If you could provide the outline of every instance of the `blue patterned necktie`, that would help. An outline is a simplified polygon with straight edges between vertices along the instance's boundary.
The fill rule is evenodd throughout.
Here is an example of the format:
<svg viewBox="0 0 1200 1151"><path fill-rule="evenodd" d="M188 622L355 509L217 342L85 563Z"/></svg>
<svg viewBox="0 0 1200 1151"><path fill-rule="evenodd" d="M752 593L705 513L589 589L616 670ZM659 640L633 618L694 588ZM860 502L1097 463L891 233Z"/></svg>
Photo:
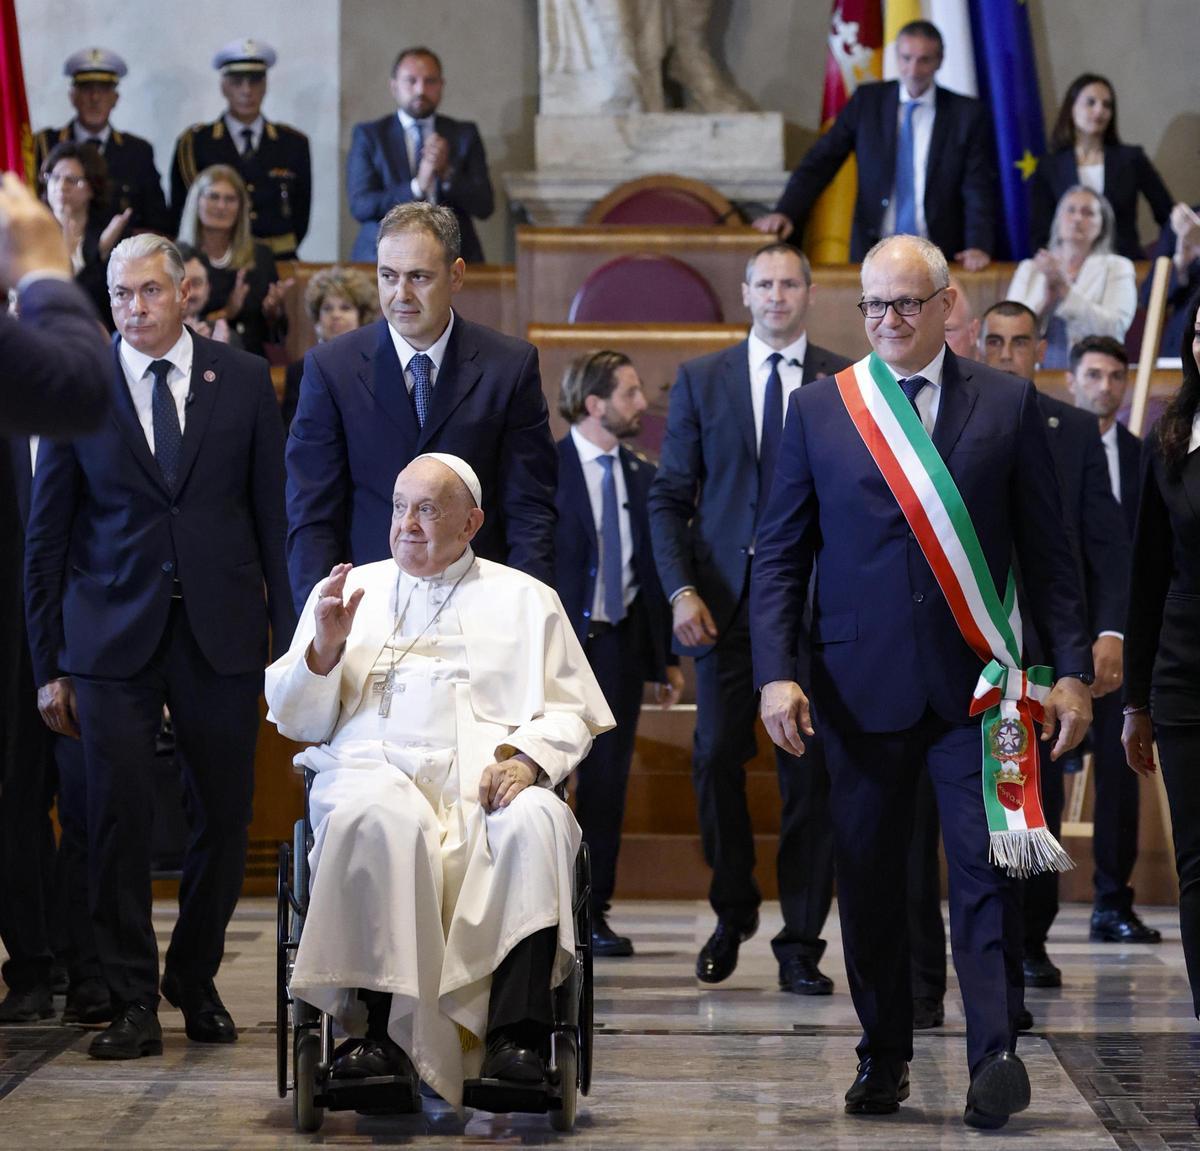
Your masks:
<svg viewBox="0 0 1200 1151"><path fill-rule="evenodd" d="M418 121L414 121L415 144L414 149L414 159L412 167L412 174L415 177L420 165L425 137L425 129L423 124Z"/></svg>
<svg viewBox="0 0 1200 1151"><path fill-rule="evenodd" d="M427 420L432 401L433 386L431 381L432 361L425 353L418 353L409 360L409 368L413 381L412 395L419 424L423 428Z"/></svg>
<svg viewBox="0 0 1200 1151"><path fill-rule="evenodd" d="M782 379L778 368L784 358L781 353L776 352L767 357L771 367L766 384L759 452L759 492L758 507L760 516L765 509L770 490L779 450L783 421Z"/></svg>
<svg viewBox="0 0 1200 1151"><path fill-rule="evenodd" d="M904 105L897 150L895 181L895 229L896 233L917 234L914 149L913 114L918 105L916 101L910 101Z"/></svg>
<svg viewBox="0 0 1200 1151"><path fill-rule="evenodd" d="M922 376L919 375L898 380L898 384L913 408L920 418L921 414L917 406L916 399L921 390L928 384L928 380Z"/></svg>
<svg viewBox="0 0 1200 1151"><path fill-rule="evenodd" d="M604 590L604 611L609 623L616 624L624 617L623 570L620 522L614 471L615 458L610 455L600 455L597 459L602 468L601 561Z"/></svg>
<svg viewBox="0 0 1200 1151"><path fill-rule="evenodd" d="M152 362L149 369L154 376L152 395L152 422L154 437L154 455L168 488L174 489L176 483L182 442L182 434L176 402L166 381L172 366L171 361L159 359Z"/></svg>

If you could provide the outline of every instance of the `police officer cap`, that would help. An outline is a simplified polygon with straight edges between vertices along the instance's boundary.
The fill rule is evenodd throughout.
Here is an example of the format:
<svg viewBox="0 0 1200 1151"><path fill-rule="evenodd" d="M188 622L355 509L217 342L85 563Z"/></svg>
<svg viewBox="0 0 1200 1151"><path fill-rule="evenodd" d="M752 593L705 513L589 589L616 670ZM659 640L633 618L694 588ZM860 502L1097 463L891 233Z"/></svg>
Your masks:
<svg viewBox="0 0 1200 1151"><path fill-rule="evenodd" d="M92 83L103 83L116 85L119 79L127 74L127 65L121 57L112 51L101 48L89 48L77 51L66 60L64 67L64 75L71 77L75 84Z"/></svg>
<svg viewBox="0 0 1200 1151"><path fill-rule="evenodd" d="M213 67L225 74L263 74L276 63L277 55L274 49L264 42L250 38L244 38L229 43L219 50L213 59Z"/></svg>

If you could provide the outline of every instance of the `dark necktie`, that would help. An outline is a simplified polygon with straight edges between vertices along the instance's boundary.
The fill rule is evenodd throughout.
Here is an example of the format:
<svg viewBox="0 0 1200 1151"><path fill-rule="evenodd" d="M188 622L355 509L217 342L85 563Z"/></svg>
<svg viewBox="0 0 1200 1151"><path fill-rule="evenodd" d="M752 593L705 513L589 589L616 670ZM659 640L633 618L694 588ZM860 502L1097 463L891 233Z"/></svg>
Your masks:
<svg viewBox="0 0 1200 1151"><path fill-rule="evenodd" d="M773 478L781 437L783 421L782 381L778 366L784 358L781 353L776 352L767 357L771 367L766 383L759 451L759 492L758 507L760 516L765 509Z"/></svg>
<svg viewBox="0 0 1200 1151"><path fill-rule="evenodd" d="M103 142L100 137L90 136L84 142L85 144L94 146L98 150L102 150L103 146Z"/></svg>
<svg viewBox="0 0 1200 1151"><path fill-rule="evenodd" d="M154 375L152 395L152 423L155 443L154 454L168 488L174 489L176 483L182 440L182 433L176 404L166 380L172 366L170 361L160 359L152 362L149 369Z"/></svg>
<svg viewBox="0 0 1200 1151"><path fill-rule="evenodd" d="M918 375L898 380L898 384L920 419L921 414L917 406L916 399L921 390L929 383L923 376Z"/></svg>
<svg viewBox="0 0 1200 1151"><path fill-rule="evenodd" d="M432 361L425 353L418 353L409 360L409 367L413 382L412 394L419 425L423 427L427 419L432 401L432 384L431 379Z"/></svg>
<svg viewBox="0 0 1200 1151"><path fill-rule="evenodd" d="M616 624L624 617L623 570L619 512L614 472L615 458L610 455L602 455L596 458L603 469L602 484L601 546L601 568L604 586L604 611L609 623Z"/></svg>
<svg viewBox="0 0 1200 1151"><path fill-rule="evenodd" d="M254 150L253 141L253 131L249 128L243 128L240 133L243 142L241 152L242 157L247 158L253 155Z"/></svg>
<svg viewBox="0 0 1200 1151"><path fill-rule="evenodd" d="M413 170L414 176L419 167L425 138L425 129L423 124L419 122L414 122L415 141Z"/></svg>
<svg viewBox="0 0 1200 1151"><path fill-rule="evenodd" d="M904 107L898 142L895 179L895 229L896 233L917 234L916 208L913 115L917 105L917 101L909 101Z"/></svg>

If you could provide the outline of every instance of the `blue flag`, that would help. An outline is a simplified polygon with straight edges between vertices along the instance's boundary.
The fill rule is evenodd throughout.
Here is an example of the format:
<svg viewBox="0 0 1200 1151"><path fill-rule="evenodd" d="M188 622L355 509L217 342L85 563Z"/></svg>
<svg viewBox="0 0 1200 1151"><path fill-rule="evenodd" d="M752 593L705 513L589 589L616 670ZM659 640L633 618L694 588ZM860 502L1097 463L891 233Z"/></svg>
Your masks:
<svg viewBox="0 0 1200 1151"><path fill-rule="evenodd" d="M1045 149L1045 132L1027 4L1028 0L970 0L971 21L980 96L991 105L1003 211L1004 227L995 257L1017 260L1031 256L1029 182Z"/></svg>

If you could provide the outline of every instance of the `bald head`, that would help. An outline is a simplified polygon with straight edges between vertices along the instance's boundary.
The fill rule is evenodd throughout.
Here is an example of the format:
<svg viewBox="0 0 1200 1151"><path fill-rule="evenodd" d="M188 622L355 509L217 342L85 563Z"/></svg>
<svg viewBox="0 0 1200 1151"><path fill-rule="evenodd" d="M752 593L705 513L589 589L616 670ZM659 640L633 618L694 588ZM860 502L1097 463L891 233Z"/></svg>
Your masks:
<svg viewBox="0 0 1200 1151"><path fill-rule="evenodd" d="M484 516L467 484L453 468L433 457L423 455L411 463L398 475L394 488L390 543L393 557L402 570L413 576L426 577L437 575L461 556L483 523Z"/></svg>
<svg viewBox="0 0 1200 1151"><path fill-rule="evenodd" d="M980 321L960 281L952 275L949 282L955 294L953 305L945 321L945 340L950 349L959 357L970 359L978 359L978 343L980 327Z"/></svg>

